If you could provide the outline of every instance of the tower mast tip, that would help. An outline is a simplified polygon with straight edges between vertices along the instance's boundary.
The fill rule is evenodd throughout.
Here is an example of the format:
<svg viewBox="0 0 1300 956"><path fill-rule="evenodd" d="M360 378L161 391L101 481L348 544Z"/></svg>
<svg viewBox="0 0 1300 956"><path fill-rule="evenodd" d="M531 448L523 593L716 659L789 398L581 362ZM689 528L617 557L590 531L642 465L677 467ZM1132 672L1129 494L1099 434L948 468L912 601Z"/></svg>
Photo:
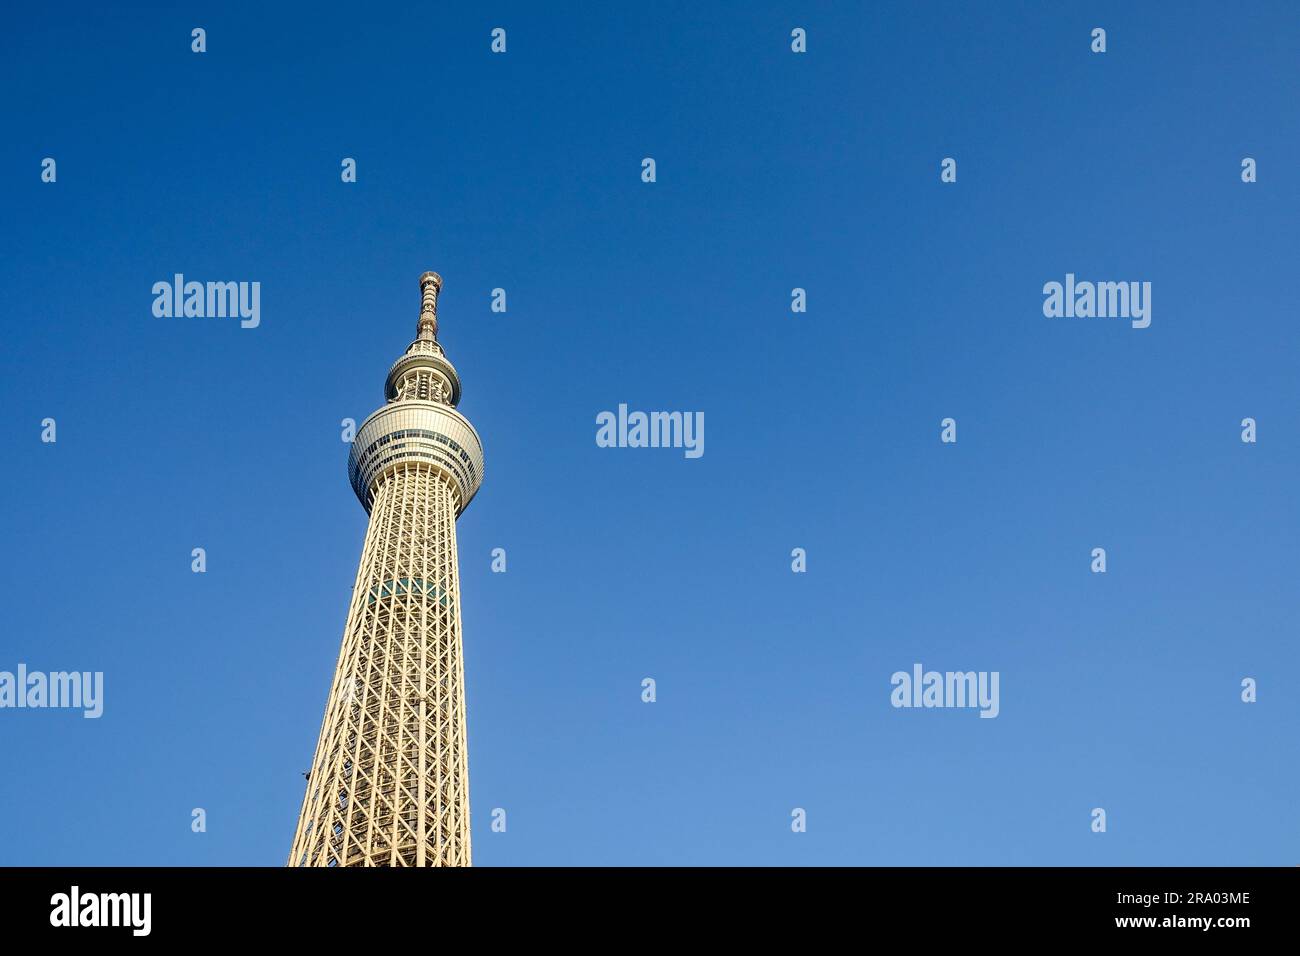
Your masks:
<svg viewBox="0 0 1300 956"><path fill-rule="evenodd" d="M419 279L422 295L422 303L418 326L418 340L427 341L435 341L437 337L437 298L442 286L442 277L436 272L429 271L422 274Z"/></svg>

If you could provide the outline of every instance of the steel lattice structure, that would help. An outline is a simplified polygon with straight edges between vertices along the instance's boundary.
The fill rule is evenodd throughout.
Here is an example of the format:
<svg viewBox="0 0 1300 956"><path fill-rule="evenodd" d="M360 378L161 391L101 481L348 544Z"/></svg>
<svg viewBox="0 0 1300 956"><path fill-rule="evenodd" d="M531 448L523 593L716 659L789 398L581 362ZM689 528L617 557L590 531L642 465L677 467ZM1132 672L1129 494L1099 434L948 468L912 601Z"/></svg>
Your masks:
<svg viewBox="0 0 1300 956"><path fill-rule="evenodd" d="M437 341L437 300L442 278L430 271L419 278L423 298L416 339L390 370L385 390L388 403L366 419L355 436L349 460L350 482L370 517L341 649L289 859L289 866L469 866L471 861L463 656L455 521L481 485L483 469L482 445L473 427L457 410L461 380Z"/></svg>

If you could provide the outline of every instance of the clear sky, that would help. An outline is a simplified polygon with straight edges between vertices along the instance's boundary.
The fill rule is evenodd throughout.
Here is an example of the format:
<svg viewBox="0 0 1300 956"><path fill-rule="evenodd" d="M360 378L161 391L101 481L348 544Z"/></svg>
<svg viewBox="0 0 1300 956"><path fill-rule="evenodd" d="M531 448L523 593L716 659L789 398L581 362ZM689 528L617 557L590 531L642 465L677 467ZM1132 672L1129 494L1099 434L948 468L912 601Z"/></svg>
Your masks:
<svg viewBox="0 0 1300 956"><path fill-rule="evenodd" d="M442 273L441 340L465 382L461 407L485 440L486 483L459 525L476 864L1297 864L1299 346L1295 273L1300 242L1300 15L1293 4L1023 4L496 4L394 11L373 5L23 5L8 12L0 45L3 328L0 434L0 669L103 671L105 714L0 709L0 864L282 864L286 859L339 645L367 518L348 485L340 422L378 407L386 370L415 335L421 271ZM1000 713L890 707L891 675L913 667L1000 673ZM596 414L619 407L705 413L705 453L596 447ZM1044 317L1042 287L1067 275L1153 284L1149 329L1118 319ZM151 287L173 277L262 283L258 328L219 318L155 318ZM957 159L957 183L940 182L942 158ZM508 30L505 55L488 50L496 26ZM191 53L192 28L207 29L207 53ZM1092 28L1107 29L1107 52L1090 52ZM807 289L807 313L791 312L792 288ZM342 158L356 158L358 182L341 182ZM1242 183L1242 158L1257 159L1258 182ZM957 443L939 441L943 418L957 420ZM789 48L794 27L807 29L807 54ZM1258 680L1258 702L1241 702L1244 677ZM1107 549L1107 573L1089 571L1095 547ZM791 549L806 548L807 572L791 572ZM507 289L507 313L489 310L495 287ZM194 807L207 811L207 833L190 832ZM191 573L193 548L206 549L207 573ZM642 678L657 681L657 702L641 702ZM42 158L57 160L57 181L41 182Z"/></svg>

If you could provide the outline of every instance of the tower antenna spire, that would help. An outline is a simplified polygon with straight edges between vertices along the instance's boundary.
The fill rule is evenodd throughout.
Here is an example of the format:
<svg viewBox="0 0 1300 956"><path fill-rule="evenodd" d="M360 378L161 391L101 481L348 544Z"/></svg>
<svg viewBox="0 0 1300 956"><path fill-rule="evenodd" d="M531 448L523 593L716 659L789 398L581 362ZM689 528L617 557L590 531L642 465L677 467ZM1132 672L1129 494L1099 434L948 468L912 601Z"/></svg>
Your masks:
<svg viewBox="0 0 1300 956"><path fill-rule="evenodd" d="M438 328L437 317L437 298L442 286L442 278L438 273L430 271L422 274L419 279L422 296L421 312L419 318L417 340L422 341L436 341Z"/></svg>

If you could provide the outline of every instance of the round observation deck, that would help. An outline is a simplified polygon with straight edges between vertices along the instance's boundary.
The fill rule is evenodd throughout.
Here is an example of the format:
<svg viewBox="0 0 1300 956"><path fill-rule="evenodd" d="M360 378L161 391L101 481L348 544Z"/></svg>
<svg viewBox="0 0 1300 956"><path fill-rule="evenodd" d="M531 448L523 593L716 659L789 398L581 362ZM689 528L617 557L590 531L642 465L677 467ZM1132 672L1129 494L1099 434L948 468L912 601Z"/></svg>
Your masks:
<svg viewBox="0 0 1300 956"><path fill-rule="evenodd" d="M363 506L369 513L378 481L404 464L417 464L434 467L451 481L455 494L457 516L462 512L481 486L483 475L483 455L481 441L476 431L466 418L449 405L430 401L398 401L380 408L365 420L355 436L349 457L348 469L352 486Z"/></svg>

